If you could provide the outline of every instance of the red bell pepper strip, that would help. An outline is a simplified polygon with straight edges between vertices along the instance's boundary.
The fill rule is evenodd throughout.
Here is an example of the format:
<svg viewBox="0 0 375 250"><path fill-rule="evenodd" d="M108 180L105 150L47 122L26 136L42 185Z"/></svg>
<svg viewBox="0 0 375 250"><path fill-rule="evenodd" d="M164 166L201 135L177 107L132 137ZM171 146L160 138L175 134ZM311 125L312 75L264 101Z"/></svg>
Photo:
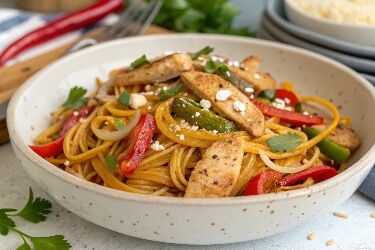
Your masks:
<svg viewBox="0 0 375 250"><path fill-rule="evenodd" d="M338 171L332 167L324 165L320 166L317 166L295 173L286 176L275 182L276 186L290 186L296 184L296 183L305 181L307 178L311 177L314 181L314 183L318 183L328 179L338 174Z"/></svg>
<svg viewBox="0 0 375 250"><path fill-rule="evenodd" d="M95 108L95 106L85 106L75 111L69 116L68 117L64 123L63 127L59 134L59 138L49 143L41 145L31 145L30 148L36 153L40 156L44 158L47 157L51 157L59 154L63 152L63 146L64 136L69 129L77 123L80 119L88 116Z"/></svg>
<svg viewBox="0 0 375 250"><path fill-rule="evenodd" d="M63 127L60 133L60 136L64 136L67 131L77 123L80 119L88 116L95 108L95 106L84 106L76 110L68 117L64 123Z"/></svg>
<svg viewBox="0 0 375 250"><path fill-rule="evenodd" d="M276 97L285 101L287 105L295 106L295 105L299 103L298 97L291 91L284 89L276 89Z"/></svg>
<svg viewBox="0 0 375 250"><path fill-rule="evenodd" d="M132 131L129 137L131 141L130 149L124 158L117 161L120 166L120 174L123 175L128 174L132 174L138 166L141 161L144 157L150 145L153 136L156 130L156 120L152 115L148 114L142 114L139 121L135 128Z"/></svg>
<svg viewBox="0 0 375 250"><path fill-rule="evenodd" d="M49 157L60 154L63 150L63 144L64 138L63 136L59 138L58 139L46 144L40 145L31 145L30 148L36 153L40 156L44 158L47 157Z"/></svg>
<svg viewBox="0 0 375 250"><path fill-rule="evenodd" d="M282 178L282 174L277 171L271 170L269 171L265 171L258 174L251 179L248 183L245 189L244 194L246 196L263 194L272 192L272 190L276 187L274 183Z"/></svg>
<svg viewBox="0 0 375 250"><path fill-rule="evenodd" d="M279 109L267 104L260 101L254 99L250 99L251 101L264 115L272 117L279 117L281 122L287 123L292 125L295 126L311 125L318 124L323 124L324 120L322 117L313 115L304 115L304 114L292 111Z"/></svg>
<svg viewBox="0 0 375 250"><path fill-rule="evenodd" d="M32 47L47 41L51 39L74 30L78 29L97 22L109 14L120 10L124 7L123 0L100 0L98 2L80 10L76 11L54 20L43 26L28 33L9 45L0 56L0 66L1 66L10 59L22 52Z"/></svg>

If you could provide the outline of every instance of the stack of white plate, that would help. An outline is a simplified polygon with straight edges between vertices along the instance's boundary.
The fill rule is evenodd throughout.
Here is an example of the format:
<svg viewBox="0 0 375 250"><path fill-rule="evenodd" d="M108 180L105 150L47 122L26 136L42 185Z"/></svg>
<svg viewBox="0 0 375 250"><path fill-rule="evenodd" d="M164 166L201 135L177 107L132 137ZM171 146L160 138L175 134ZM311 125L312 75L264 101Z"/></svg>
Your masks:
<svg viewBox="0 0 375 250"><path fill-rule="evenodd" d="M285 43L299 47L324 55L340 62L354 69L374 85L375 85L375 47L361 45L344 41L303 28L288 21L284 11L284 1L276 0L268 0L261 22L258 34L260 38Z"/></svg>

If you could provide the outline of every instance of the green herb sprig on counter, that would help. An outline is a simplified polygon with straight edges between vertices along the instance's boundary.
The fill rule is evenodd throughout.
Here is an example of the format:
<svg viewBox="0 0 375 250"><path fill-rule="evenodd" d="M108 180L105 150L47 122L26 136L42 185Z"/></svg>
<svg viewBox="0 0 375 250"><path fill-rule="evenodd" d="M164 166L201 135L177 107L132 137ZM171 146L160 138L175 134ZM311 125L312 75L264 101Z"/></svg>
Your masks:
<svg viewBox="0 0 375 250"><path fill-rule="evenodd" d="M235 28L232 26L232 22L236 15L240 13L239 9L227 0L164 0L163 6L161 8L153 23L173 31L180 32L209 33L237 35L255 37L254 33L249 31L247 27L241 28Z"/></svg>
<svg viewBox="0 0 375 250"><path fill-rule="evenodd" d="M52 205L49 200L43 199L38 197L34 199L32 190L30 187L29 192L29 197L27 202L24 208L20 212L16 209L12 208L4 208L0 209L0 234L4 236L8 235L9 231L12 231L20 235L23 240L23 244L16 249L21 250L31 249L30 245L26 239L30 240L33 245L35 250L43 250L47 249L51 250L53 249L66 250L72 247L68 241L61 235L57 235L46 237L34 237L16 229L16 225L14 220L10 217L20 217L28 221L34 223L38 223L46 220L46 215L51 212Z"/></svg>

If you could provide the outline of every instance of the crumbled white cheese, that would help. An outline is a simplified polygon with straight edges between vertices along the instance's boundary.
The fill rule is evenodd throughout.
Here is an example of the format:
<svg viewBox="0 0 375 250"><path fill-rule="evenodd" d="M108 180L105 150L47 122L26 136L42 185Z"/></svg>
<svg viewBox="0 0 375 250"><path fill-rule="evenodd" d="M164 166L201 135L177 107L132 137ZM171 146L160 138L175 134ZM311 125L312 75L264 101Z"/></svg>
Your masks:
<svg viewBox="0 0 375 250"><path fill-rule="evenodd" d="M223 101L227 100L227 98L231 95L231 91L229 90L219 90L216 94L216 99L219 101Z"/></svg>
<svg viewBox="0 0 375 250"><path fill-rule="evenodd" d="M217 130L213 130L212 132L213 134L217 134L219 132Z"/></svg>
<svg viewBox="0 0 375 250"><path fill-rule="evenodd" d="M243 112L247 109L246 108L245 104L239 101L235 101L233 104L233 107L236 111Z"/></svg>
<svg viewBox="0 0 375 250"><path fill-rule="evenodd" d="M179 137L182 142L185 138L186 137L182 134L180 135L179 136Z"/></svg>
<svg viewBox="0 0 375 250"><path fill-rule="evenodd" d="M78 116L79 115L78 111L74 111L73 114L74 116Z"/></svg>
<svg viewBox="0 0 375 250"><path fill-rule="evenodd" d="M130 96L129 105L131 108L136 109L143 106L147 104L147 100L145 96L140 94L134 93L133 92Z"/></svg>
<svg viewBox="0 0 375 250"><path fill-rule="evenodd" d="M199 127L194 125L190 128L190 130L195 131L199 129Z"/></svg>
<svg viewBox="0 0 375 250"><path fill-rule="evenodd" d="M257 73L254 74L255 79L260 79L260 75Z"/></svg>
<svg viewBox="0 0 375 250"><path fill-rule="evenodd" d="M195 117L199 117L200 115L199 111L198 113L197 111L195 114Z"/></svg>
<svg viewBox="0 0 375 250"><path fill-rule="evenodd" d="M159 143L159 141L155 141L152 145L151 143L151 149L153 149L155 151L160 151L165 150L164 146Z"/></svg>
<svg viewBox="0 0 375 250"><path fill-rule="evenodd" d="M200 101L200 104L203 108L205 110L209 110L209 109L211 106L211 104L209 100L203 99Z"/></svg>
<svg viewBox="0 0 375 250"><path fill-rule="evenodd" d="M254 88L252 87L246 87L245 90L245 92L250 93L254 93Z"/></svg>
<svg viewBox="0 0 375 250"><path fill-rule="evenodd" d="M274 102L272 104L273 106L279 109L285 109L285 104L284 100L280 99L281 98L276 98Z"/></svg>
<svg viewBox="0 0 375 250"><path fill-rule="evenodd" d="M64 163L65 166L69 166L70 164L70 163L67 159Z"/></svg>

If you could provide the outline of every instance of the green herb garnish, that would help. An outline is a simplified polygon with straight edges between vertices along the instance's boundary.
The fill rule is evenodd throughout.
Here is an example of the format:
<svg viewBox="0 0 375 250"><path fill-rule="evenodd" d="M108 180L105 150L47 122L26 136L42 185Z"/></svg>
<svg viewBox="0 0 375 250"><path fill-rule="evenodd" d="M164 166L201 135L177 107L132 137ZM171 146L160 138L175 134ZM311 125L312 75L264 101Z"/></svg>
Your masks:
<svg viewBox="0 0 375 250"><path fill-rule="evenodd" d="M255 37L254 33L249 31L248 27L238 28L234 28L232 24L234 19L240 12L240 10L228 0L207 0L203 1L199 0L164 0L163 5L157 15L153 22L155 24L176 32L212 33L221 34L227 34L248 36Z"/></svg>
<svg viewBox="0 0 375 250"><path fill-rule="evenodd" d="M267 146L274 152L287 152L292 150L298 146L302 144L303 140L302 139L299 135L292 133L288 132L287 134L283 134L277 135L272 137L266 141Z"/></svg>
<svg viewBox="0 0 375 250"><path fill-rule="evenodd" d="M105 158L107 166L113 171L115 171L117 167L117 156L115 155L107 155Z"/></svg>
<svg viewBox="0 0 375 250"><path fill-rule="evenodd" d="M183 84L179 84L173 88L166 90L162 89L160 92L159 99L159 101L162 101L167 99L178 94L180 91L181 93L182 87L183 89Z"/></svg>
<svg viewBox="0 0 375 250"><path fill-rule="evenodd" d="M113 121L115 126L117 130L119 130L125 127L125 125L121 120L114 118Z"/></svg>
<svg viewBox="0 0 375 250"><path fill-rule="evenodd" d="M207 46L205 47L199 51L194 53L190 54L190 56L192 60L197 60L195 59L199 58L199 56L204 55L206 55L210 53L214 50L214 48Z"/></svg>
<svg viewBox="0 0 375 250"><path fill-rule="evenodd" d="M63 106L69 109L76 109L81 107L87 104L88 100L88 98L82 97L86 94L87 90L81 87L75 86L70 91L68 98L63 104Z"/></svg>
<svg viewBox="0 0 375 250"><path fill-rule="evenodd" d="M122 92L118 98L118 101L122 104L128 108L129 108L130 104L129 105L130 99L130 94L125 91L123 92Z"/></svg>
<svg viewBox="0 0 375 250"><path fill-rule="evenodd" d="M45 221L46 217L51 211L52 204L48 200L40 198L36 198L34 199L32 190L30 187L29 192L29 198L26 205L21 211L17 212L17 209L10 208L6 208L0 209L0 233L4 236L8 235L9 231L12 231L20 235L24 242L24 243L16 249L32 249L26 239L29 239L33 245L35 250L55 249L64 250L69 249L72 247L68 241L61 235L57 235L46 237L34 237L27 234L16 229L16 224L10 217L20 217L30 222L37 223Z"/></svg>
<svg viewBox="0 0 375 250"><path fill-rule="evenodd" d="M218 70L220 75L223 76L227 75L228 73L229 71L230 73L228 66L226 64L216 61L210 60L206 62L204 69L206 73L213 73L217 70Z"/></svg>
<svg viewBox="0 0 375 250"><path fill-rule="evenodd" d="M126 70L129 72L135 70L135 69L140 67L146 64L149 64L150 63L147 59L145 55L142 56L131 63L130 67Z"/></svg>

